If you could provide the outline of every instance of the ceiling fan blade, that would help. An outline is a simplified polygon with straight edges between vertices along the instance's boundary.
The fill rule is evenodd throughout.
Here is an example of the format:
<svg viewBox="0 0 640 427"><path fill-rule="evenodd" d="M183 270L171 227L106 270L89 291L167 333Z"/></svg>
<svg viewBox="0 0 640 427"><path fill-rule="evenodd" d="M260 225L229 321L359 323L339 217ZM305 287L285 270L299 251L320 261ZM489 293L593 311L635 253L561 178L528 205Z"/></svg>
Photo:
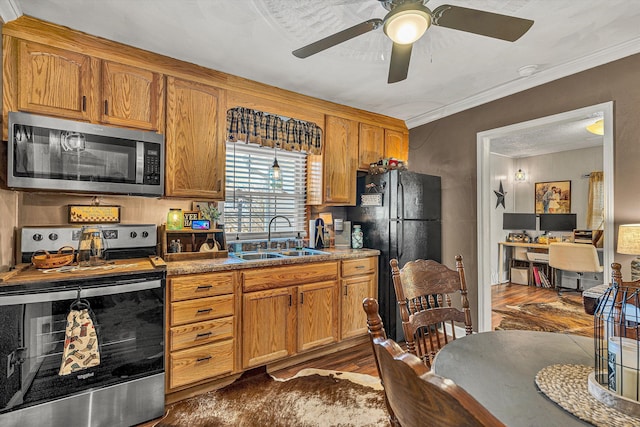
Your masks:
<svg viewBox="0 0 640 427"><path fill-rule="evenodd" d="M534 22L531 20L462 7L450 5L443 5L436 8L433 12L433 24L435 25L468 32L513 42L527 32Z"/></svg>
<svg viewBox="0 0 640 427"><path fill-rule="evenodd" d="M376 29L382 25L383 21L380 19L371 19L344 30L322 39L303 47L293 51L292 54L299 58L305 58L341 43Z"/></svg>
<svg viewBox="0 0 640 427"><path fill-rule="evenodd" d="M393 43L393 46L391 55L388 79L388 83L394 83L400 81L405 80L407 77L411 54L413 44L403 44Z"/></svg>

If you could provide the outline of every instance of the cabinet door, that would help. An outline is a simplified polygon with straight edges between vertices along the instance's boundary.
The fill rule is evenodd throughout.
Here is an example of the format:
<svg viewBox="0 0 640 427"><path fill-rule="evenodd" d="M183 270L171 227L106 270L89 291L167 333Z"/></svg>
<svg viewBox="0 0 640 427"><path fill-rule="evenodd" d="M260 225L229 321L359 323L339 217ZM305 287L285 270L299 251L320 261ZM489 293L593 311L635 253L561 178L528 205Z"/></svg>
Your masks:
<svg viewBox="0 0 640 427"><path fill-rule="evenodd" d="M393 157L406 162L408 159L409 143L408 138L408 134L387 129L385 131L385 158Z"/></svg>
<svg viewBox="0 0 640 427"><path fill-rule="evenodd" d="M338 317L336 296L337 292L337 283L334 281L324 282L304 285L299 287L298 292L298 326L297 335L298 339L297 348L298 351L305 351L320 346L330 344L338 341L338 332L337 323Z"/></svg>
<svg viewBox="0 0 640 427"><path fill-rule="evenodd" d="M376 297L376 293L377 279L375 274L360 276L342 280L341 334L341 339L345 339L366 334L367 330L366 315L363 309L362 304L363 299L370 297Z"/></svg>
<svg viewBox="0 0 640 427"><path fill-rule="evenodd" d="M385 153L384 146L384 130L382 127L364 123L360 123L359 136L358 161L358 169L363 170L368 170L370 163L373 163L384 157Z"/></svg>
<svg viewBox="0 0 640 427"><path fill-rule="evenodd" d="M224 132L227 114L222 110L224 105L224 91L214 87L172 77L167 77L166 163L165 196L202 198L216 200L224 200L225 159L225 143Z"/></svg>
<svg viewBox="0 0 640 427"><path fill-rule="evenodd" d="M338 117L326 116L324 160L325 203L348 205L355 205L356 197L355 192L357 161L358 122Z"/></svg>
<svg viewBox="0 0 640 427"><path fill-rule="evenodd" d="M90 120L91 116L88 106L94 98L91 92L91 84L92 62L89 56L56 48L25 41L19 41L18 54L20 68L18 72L18 110L81 120Z"/></svg>
<svg viewBox="0 0 640 427"><path fill-rule="evenodd" d="M295 296L295 288L282 288L274 290L247 293L243 295L243 311L242 330L243 348L242 352L243 368L262 365L268 362L288 356L294 353L295 315L295 308L293 304Z"/></svg>
<svg viewBox="0 0 640 427"><path fill-rule="evenodd" d="M105 123L142 129L155 130L160 130L161 107L163 100L162 76L157 73L135 67L108 61L102 61L102 92L101 121Z"/></svg>

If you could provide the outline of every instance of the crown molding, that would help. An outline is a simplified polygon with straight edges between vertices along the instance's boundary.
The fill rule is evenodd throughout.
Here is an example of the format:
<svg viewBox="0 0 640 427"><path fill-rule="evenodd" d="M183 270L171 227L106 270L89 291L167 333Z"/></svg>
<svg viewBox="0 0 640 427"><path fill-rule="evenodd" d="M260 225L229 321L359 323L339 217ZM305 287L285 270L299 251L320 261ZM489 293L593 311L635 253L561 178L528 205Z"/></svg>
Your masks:
<svg viewBox="0 0 640 427"><path fill-rule="evenodd" d="M15 0L0 0L0 18L3 23L7 23L18 18L23 14L20 7Z"/></svg>
<svg viewBox="0 0 640 427"><path fill-rule="evenodd" d="M523 77L448 105L410 118L405 121L409 129L422 125L507 96L592 68L632 55L640 53L640 37L633 39L610 48L599 51L587 56L536 73L527 77Z"/></svg>

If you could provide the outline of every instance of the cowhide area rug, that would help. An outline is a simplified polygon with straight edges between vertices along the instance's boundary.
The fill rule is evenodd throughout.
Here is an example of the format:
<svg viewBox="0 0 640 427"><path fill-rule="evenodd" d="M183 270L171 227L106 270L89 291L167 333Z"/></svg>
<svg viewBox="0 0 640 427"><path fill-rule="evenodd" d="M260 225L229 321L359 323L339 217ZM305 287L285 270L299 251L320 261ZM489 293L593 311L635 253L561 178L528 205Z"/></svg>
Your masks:
<svg viewBox="0 0 640 427"><path fill-rule="evenodd" d="M529 303L516 306L509 306L505 309L493 309L494 312L499 313L504 317L496 330L529 330L555 332L572 334L593 337L594 329L594 317L585 313L582 303L561 296L560 300L548 303Z"/></svg>
<svg viewBox="0 0 640 427"><path fill-rule="evenodd" d="M384 426L389 425L382 387L379 379L368 375L312 369L304 369L295 376L286 380L276 379L264 372L257 373L241 378L227 387L188 399L169 406L165 417L156 424L157 427L211 427L215 426L298 427L333 426L347 427Z"/></svg>

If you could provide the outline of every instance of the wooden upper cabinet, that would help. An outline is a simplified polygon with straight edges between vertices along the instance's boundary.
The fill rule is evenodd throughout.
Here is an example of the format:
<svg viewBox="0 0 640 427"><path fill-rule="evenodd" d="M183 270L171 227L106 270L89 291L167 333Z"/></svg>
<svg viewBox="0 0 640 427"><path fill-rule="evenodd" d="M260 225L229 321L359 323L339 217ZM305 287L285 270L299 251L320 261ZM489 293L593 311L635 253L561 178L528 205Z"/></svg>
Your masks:
<svg viewBox="0 0 640 427"><path fill-rule="evenodd" d="M115 125L163 131L163 119L164 91L162 75L140 68L108 61L102 61L102 89L101 122Z"/></svg>
<svg viewBox="0 0 640 427"><path fill-rule="evenodd" d="M65 118L154 131L164 133L164 88L163 75L139 68L101 59L86 55L19 39L17 51L19 68L17 72L18 81L17 94L17 110Z"/></svg>
<svg viewBox="0 0 640 427"><path fill-rule="evenodd" d="M377 162L379 160L384 157L385 130L382 127L365 123L360 123L359 134L358 161L358 169L363 170L368 170L371 163Z"/></svg>
<svg viewBox="0 0 640 427"><path fill-rule="evenodd" d="M327 115L325 119L324 175L325 196L324 200L326 204L356 205L356 196L355 192L358 150L357 148L359 127L357 121Z"/></svg>
<svg viewBox="0 0 640 427"><path fill-rule="evenodd" d="M224 91L215 87L173 77L167 77L166 157L165 196L224 200L225 158L225 141L224 132L226 125L226 117Z"/></svg>
<svg viewBox="0 0 640 427"><path fill-rule="evenodd" d="M392 157L406 162L408 159L409 146L408 133L385 129L385 158Z"/></svg>
<svg viewBox="0 0 640 427"><path fill-rule="evenodd" d="M95 95L92 91L92 60L89 56L27 41L19 41L18 46L18 61L19 67L17 71L18 85L17 91L18 95L18 110L80 120L91 120L90 104Z"/></svg>

